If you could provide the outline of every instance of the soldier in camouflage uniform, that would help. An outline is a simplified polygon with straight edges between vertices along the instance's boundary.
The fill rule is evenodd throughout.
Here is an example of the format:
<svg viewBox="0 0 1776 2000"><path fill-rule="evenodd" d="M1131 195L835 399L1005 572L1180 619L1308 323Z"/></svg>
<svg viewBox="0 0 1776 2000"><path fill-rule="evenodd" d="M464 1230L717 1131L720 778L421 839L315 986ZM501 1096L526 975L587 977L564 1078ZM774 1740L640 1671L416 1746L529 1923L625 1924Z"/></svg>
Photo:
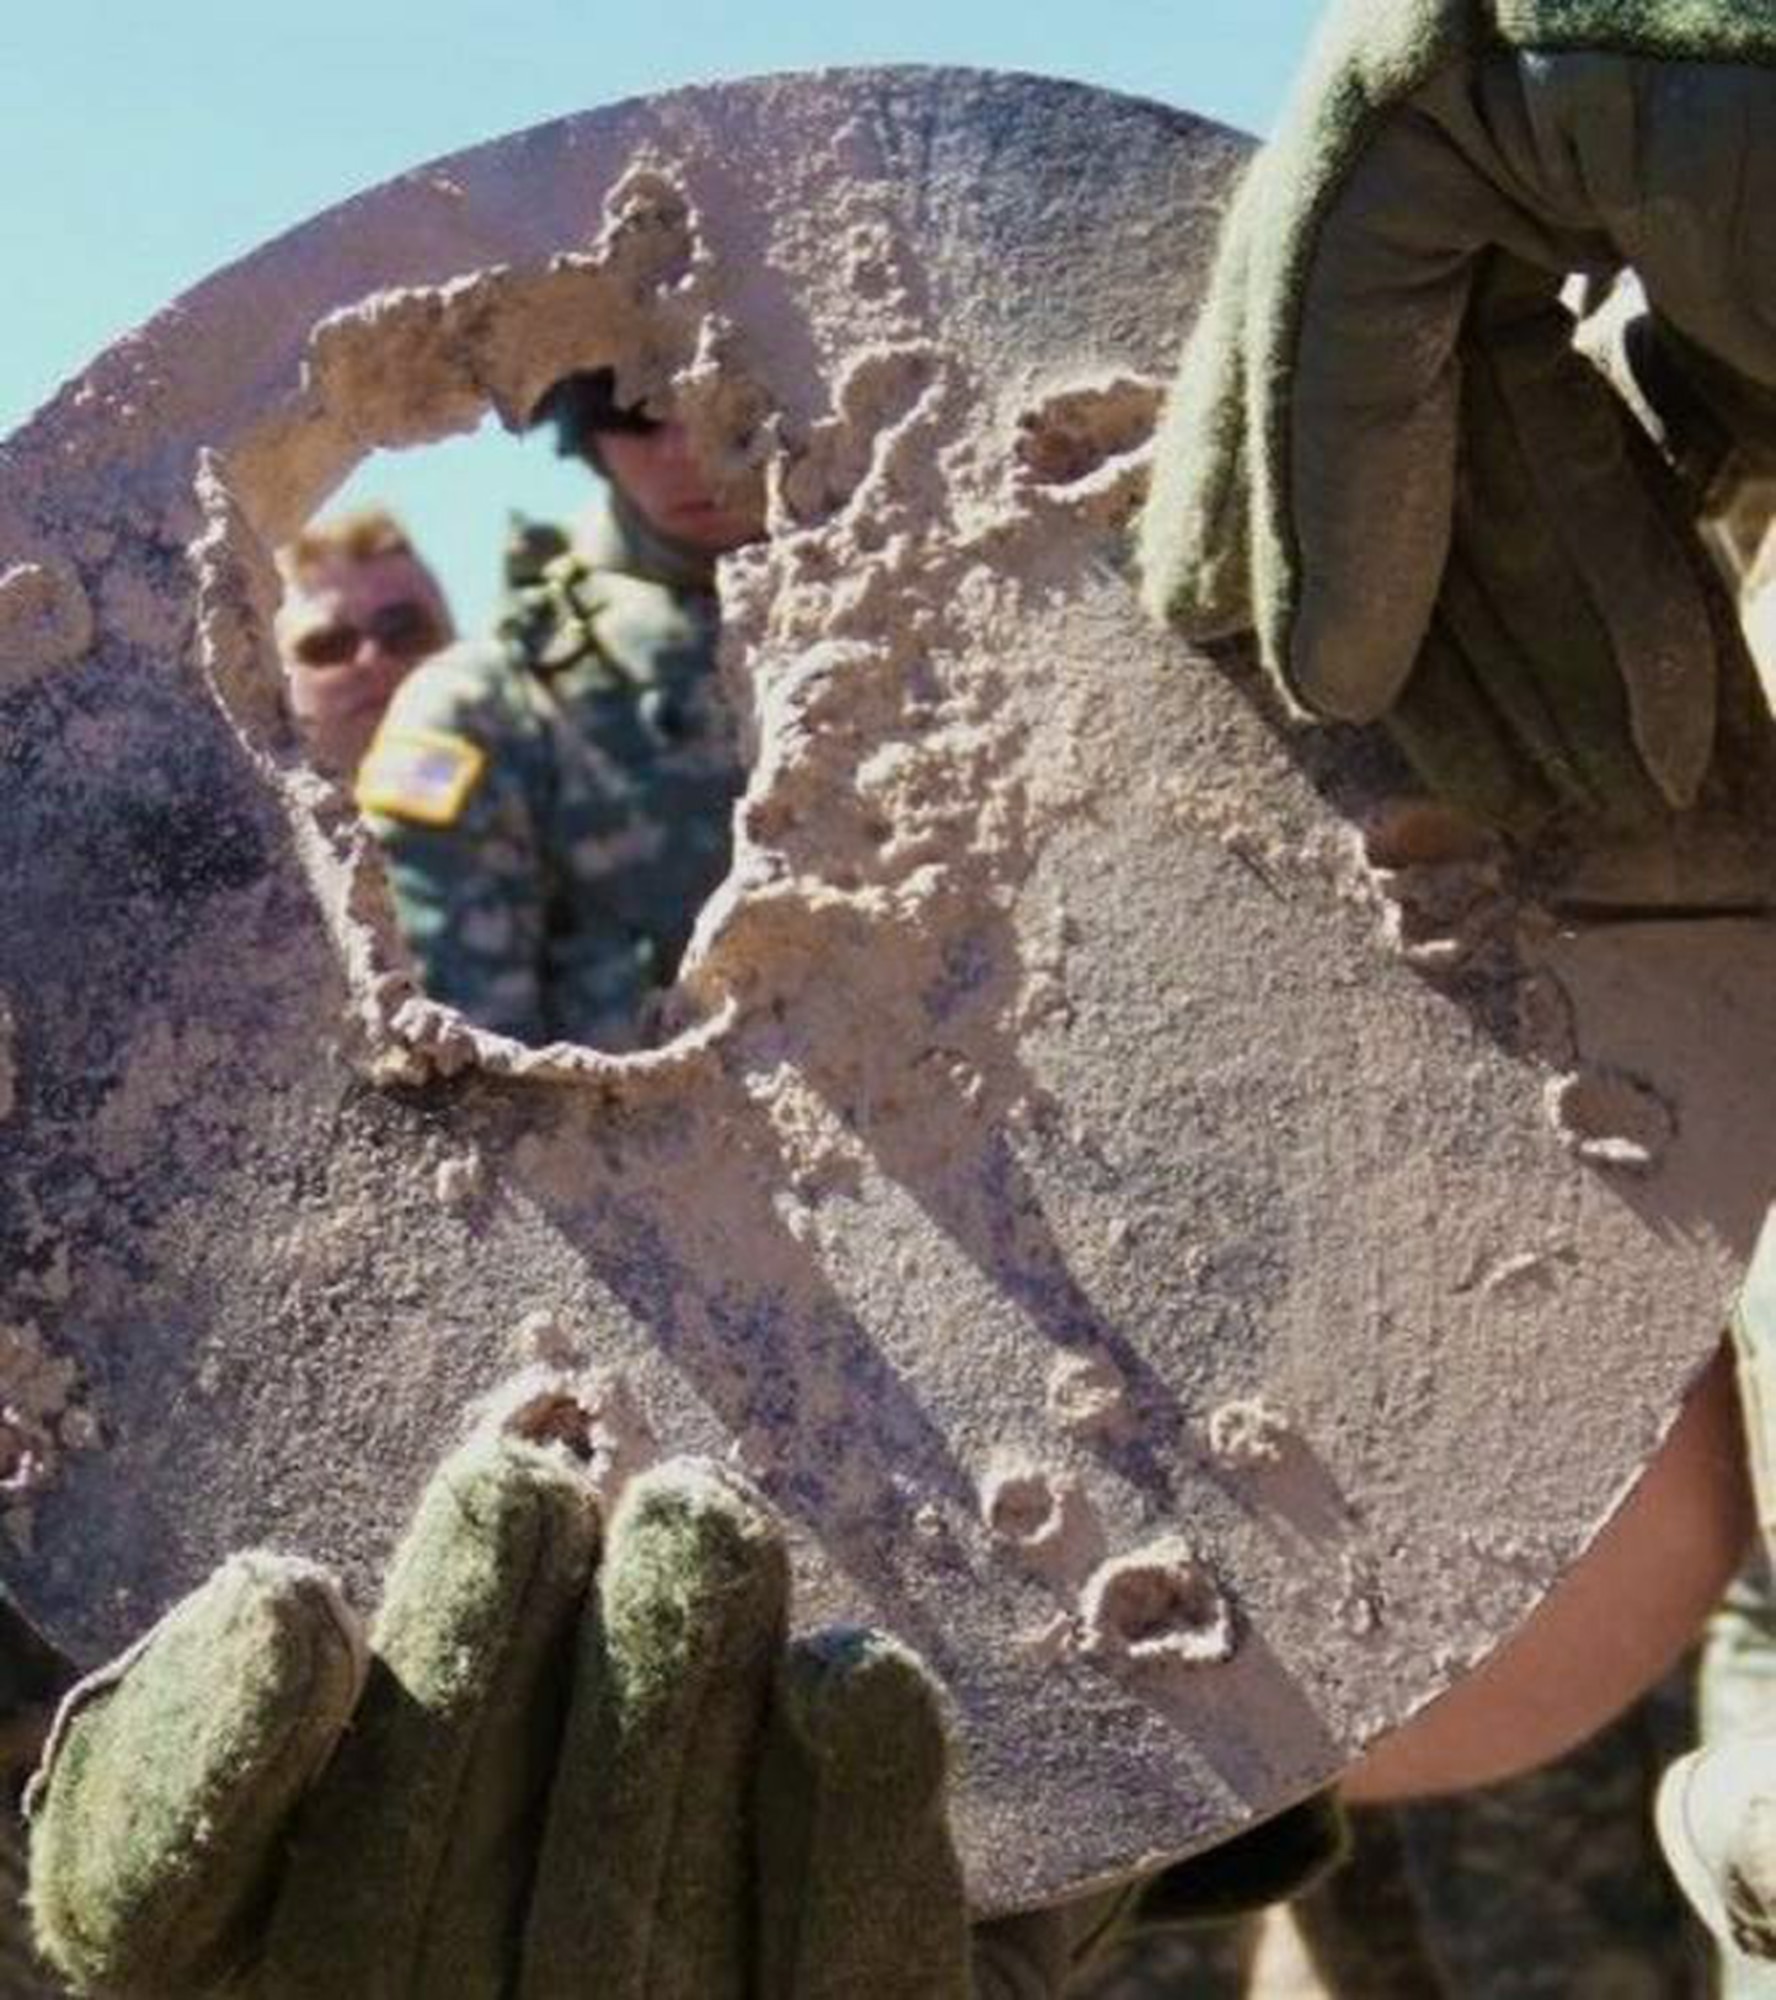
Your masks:
<svg viewBox="0 0 1776 2000"><path fill-rule="evenodd" d="M356 797L384 852L399 918L428 992L486 1028L532 1043L570 1040L618 1050L644 1039L650 1002L673 978L696 916L729 865L732 808L744 782L735 724L714 671L718 624L714 561L762 532L756 508L715 498L679 425L618 404L609 369L566 377L538 405L567 450L584 456L610 479L609 500L571 546L534 529L519 539L510 606L492 639L459 643L430 660L401 687L359 772Z"/></svg>

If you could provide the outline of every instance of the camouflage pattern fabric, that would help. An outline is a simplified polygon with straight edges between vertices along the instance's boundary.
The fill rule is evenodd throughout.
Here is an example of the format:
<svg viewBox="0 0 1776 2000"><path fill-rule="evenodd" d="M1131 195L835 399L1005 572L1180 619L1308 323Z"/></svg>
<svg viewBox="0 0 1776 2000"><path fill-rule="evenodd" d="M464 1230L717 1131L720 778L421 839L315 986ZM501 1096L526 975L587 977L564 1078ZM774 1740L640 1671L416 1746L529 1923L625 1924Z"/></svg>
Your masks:
<svg viewBox="0 0 1776 2000"><path fill-rule="evenodd" d="M1700 1717L1703 1742L1710 1744L1776 1731L1776 1590L1767 1566L1760 1558L1742 1574L1711 1621L1703 1650L1700 1680ZM1724 1950L1719 1953L1718 1992L1721 2000L1776 2000L1776 1965Z"/></svg>
<svg viewBox="0 0 1776 2000"><path fill-rule="evenodd" d="M384 853L398 917L428 992L483 1026L531 1043L571 1040L616 1050L643 1040L648 1000L672 980L698 911L729 866L732 807L743 785L735 725L714 672L718 611L711 560L662 541L615 498L582 552L539 550L531 537L512 602L494 639L455 644L425 663L400 687L357 777L358 802Z"/></svg>
<svg viewBox="0 0 1776 2000"><path fill-rule="evenodd" d="M1704 2000L1710 1992L1708 1941L1665 1870L1652 1829L1651 1802L1660 1772L1694 1739L1688 1666L1599 1735L1553 1766L1478 1792L1400 1807L1352 1811L1353 1854L1346 1866L1293 1906L1293 1915L1329 1993L1341 2000Z"/></svg>
<svg viewBox="0 0 1776 2000"><path fill-rule="evenodd" d="M1701 1741L1708 1745L1776 1732L1776 1584L1768 1546L1748 1563L1710 1620L1699 1661L1698 1713ZM1724 568L1738 586L1740 606L1772 706L1776 708L1776 652L1771 651L1769 630L1752 630L1752 613L1776 570L1776 474L1744 478L1708 524ZM1776 1965L1717 1946L1715 1992L1719 2000L1776 2000ZM1769 1442L1748 1419L1748 1441L1761 1513L1768 1512ZM1735 1331L1741 1371L1741 1403L1749 1411L1758 1405L1743 1376L1752 1352ZM1776 1386L1766 1383L1760 1400L1766 1413L1776 1406ZM1766 1228L1776 1226L1776 1207Z"/></svg>

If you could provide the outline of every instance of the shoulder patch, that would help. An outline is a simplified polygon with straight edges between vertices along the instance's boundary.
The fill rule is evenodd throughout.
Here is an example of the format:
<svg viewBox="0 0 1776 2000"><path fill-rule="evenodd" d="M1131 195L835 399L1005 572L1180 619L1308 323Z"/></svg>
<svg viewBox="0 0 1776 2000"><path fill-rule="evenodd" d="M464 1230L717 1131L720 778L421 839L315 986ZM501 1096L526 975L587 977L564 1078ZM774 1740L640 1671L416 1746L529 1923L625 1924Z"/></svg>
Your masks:
<svg viewBox="0 0 1776 2000"><path fill-rule="evenodd" d="M359 809L426 826L448 827L456 823L486 770L487 754L468 738L443 730L386 728L379 732L359 769L354 792Z"/></svg>

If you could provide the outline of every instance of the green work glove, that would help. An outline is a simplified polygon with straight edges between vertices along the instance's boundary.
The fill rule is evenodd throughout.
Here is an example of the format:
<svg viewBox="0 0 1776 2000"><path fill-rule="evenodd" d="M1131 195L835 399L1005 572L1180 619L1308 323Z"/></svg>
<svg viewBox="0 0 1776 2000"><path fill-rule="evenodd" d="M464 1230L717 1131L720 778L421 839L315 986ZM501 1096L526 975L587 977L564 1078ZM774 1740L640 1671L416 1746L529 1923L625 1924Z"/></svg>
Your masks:
<svg viewBox="0 0 1776 2000"><path fill-rule="evenodd" d="M944 1811L948 1752L938 1693L923 1667L891 1639L853 1630L786 1644L788 1571L780 1529L756 1493L714 1467L683 1460L637 1479L617 1508L601 1552L598 1513L585 1474L565 1450L494 1432L465 1447L434 1479L394 1563L369 1641L325 1572L278 1555L236 1557L65 1708L33 1800L32 1893L39 1947L78 1992L172 2000L361 1996L371 2000L1046 2000L1123 1920L1167 1921L1272 1899L1331 1856L1336 1816L1318 1801L1146 1887L1140 1885L970 1929Z"/></svg>
<svg viewBox="0 0 1776 2000"><path fill-rule="evenodd" d="M1695 498L1598 371L1576 354L1560 289L1568 274L1637 270L1653 307L1652 372L1681 381L1691 405L1732 426L1776 422L1776 9L1739 0L1340 0L1327 17L1294 102L1236 196L1212 286L1162 422L1139 556L1149 606L1201 641L1255 625L1266 663L1295 703L1320 718L1387 723L1433 787L1498 824L1525 831L1559 813L1624 826L1691 806L1702 793L1724 729L1757 728L1731 607L1690 525Z"/></svg>
<svg viewBox="0 0 1776 2000"><path fill-rule="evenodd" d="M944 1818L945 1734L932 1682L893 1641L856 1632L785 1646L788 1570L778 1525L754 1493L711 1467L684 1461L639 1478L616 1511L603 1552L590 1485L565 1452L491 1434L466 1447L433 1481L398 1554L367 1646L332 1579L307 1564L267 1554L234 1558L65 1711L33 1809L32 1895L40 1948L78 1992L138 1996L412 1996L412 2000L721 2000L721 1996L961 1996L971 1980L961 1881Z"/></svg>

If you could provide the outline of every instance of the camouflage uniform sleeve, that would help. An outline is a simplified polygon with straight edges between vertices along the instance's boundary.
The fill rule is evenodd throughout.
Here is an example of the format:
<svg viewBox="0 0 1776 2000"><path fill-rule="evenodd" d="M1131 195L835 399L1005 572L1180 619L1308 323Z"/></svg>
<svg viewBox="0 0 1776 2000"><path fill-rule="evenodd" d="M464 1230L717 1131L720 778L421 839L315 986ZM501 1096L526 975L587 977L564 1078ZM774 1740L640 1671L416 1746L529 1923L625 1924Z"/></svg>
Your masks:
<svg viewBox="0 0 1776 2000"><path fill-rule="evenodd" d="M357 800L383 852L397 916L428 995L458 1008L478 1026L531 1042L545 1039L542 980L547 892L540 828L548 779L546 747L517 677L523 672L491 641L452 646L416 671L399 690L358 773Z"/></svg>

